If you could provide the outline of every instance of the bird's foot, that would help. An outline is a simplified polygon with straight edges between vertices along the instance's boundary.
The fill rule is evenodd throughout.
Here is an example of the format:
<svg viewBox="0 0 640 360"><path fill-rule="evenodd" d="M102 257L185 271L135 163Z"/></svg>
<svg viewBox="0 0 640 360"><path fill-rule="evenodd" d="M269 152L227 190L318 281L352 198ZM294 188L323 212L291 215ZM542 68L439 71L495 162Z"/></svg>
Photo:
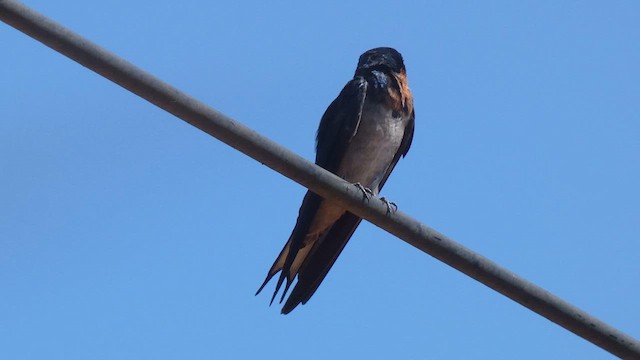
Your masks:
<svg viewBox="0 0 640 360"><path fill-rule="evenodd" d="M365 187L361 184L358 182L357 182L353 184L355 186L362 192L363 196L363 200L367 200L368 201L373 195L373 191L370 189Z"/></svg>
<svg viewBox="0 0 640 360"><path fill-rule="evenodd" d="M397 204L394 202L387 200L385 197L381 197L380 200L382 201L386 204L387 208L387 215L391 215L393 213L397 212L398 208Z"/></svg>

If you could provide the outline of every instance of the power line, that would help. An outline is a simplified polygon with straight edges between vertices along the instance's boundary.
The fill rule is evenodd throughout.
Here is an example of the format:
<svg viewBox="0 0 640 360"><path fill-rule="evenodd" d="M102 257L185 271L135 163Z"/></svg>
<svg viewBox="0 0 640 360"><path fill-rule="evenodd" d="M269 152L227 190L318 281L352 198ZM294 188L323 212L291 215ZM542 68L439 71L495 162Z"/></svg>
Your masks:
<svg viewBox="0 0 640 360"><path fill-rule="evenodd" d="M389 217L386 204L375 197L367 202L362 200L362 193L351 184L193 98L38 13L15 1L0 0L0 19L6 23L161 108L326 198L334 201L355 214L366 219L426 253L434 257L611 353L625 359L640 359L640 347L637 340L581 310L547 291L413 219L399 211Z"/></svg>

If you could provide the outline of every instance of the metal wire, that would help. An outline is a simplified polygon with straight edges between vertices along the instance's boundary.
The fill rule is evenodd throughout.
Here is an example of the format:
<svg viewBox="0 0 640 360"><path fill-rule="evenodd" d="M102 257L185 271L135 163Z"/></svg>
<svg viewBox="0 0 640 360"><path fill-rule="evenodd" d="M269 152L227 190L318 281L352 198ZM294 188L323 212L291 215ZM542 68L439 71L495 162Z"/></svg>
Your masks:
<svg viewBox="0 0 640 360"><path fill-rule="evenodd" d="M196 100L149 74L38 13L15 1L0 0L0 19L6 23L161 108L328 199L332 200L426 253L434 257L613 354L625 359L640 359L640 346L638 341L543 289L454 241L399 211L390 216L385 203L376 198L363 202L361 193L352 185L252 130Z"/></svg>

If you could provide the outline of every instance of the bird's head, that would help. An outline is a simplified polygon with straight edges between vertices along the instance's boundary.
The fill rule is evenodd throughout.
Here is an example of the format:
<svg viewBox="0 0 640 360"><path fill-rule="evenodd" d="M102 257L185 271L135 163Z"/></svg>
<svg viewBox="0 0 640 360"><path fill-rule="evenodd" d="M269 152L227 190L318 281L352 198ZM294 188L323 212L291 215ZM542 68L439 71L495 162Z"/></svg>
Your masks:
<svg viewBox="0 0 640 360"><path fill-rule="evenodd" d="M394 73L398 74L406 72L402 56L399 52L392 48L386 47L381 47L369 50L363 53L360 57L356 71L356 75L362 75L375 70L387 73Z"/></svg>

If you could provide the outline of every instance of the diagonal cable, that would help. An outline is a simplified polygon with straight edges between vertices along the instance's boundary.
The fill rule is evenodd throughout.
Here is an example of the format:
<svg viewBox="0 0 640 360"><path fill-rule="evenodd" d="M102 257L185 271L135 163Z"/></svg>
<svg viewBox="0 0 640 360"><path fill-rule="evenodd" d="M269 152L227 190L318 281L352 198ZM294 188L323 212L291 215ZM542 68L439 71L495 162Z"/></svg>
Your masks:
<svg viewBox="0 0 640 360"><path fill-rule="evenodd" d="M364 218L424 252L434 257L607 351L624 359L640 359L640 346L637 340L493 262L399 211L391 216L387 215L387 205L376 197L367 202L363 202L361 192L349 183L195 99L38 13L15 1L9 0L0 0L0 20L10 25L55 50L214 137L322 196L335 202L357 215Z"/></svg>

